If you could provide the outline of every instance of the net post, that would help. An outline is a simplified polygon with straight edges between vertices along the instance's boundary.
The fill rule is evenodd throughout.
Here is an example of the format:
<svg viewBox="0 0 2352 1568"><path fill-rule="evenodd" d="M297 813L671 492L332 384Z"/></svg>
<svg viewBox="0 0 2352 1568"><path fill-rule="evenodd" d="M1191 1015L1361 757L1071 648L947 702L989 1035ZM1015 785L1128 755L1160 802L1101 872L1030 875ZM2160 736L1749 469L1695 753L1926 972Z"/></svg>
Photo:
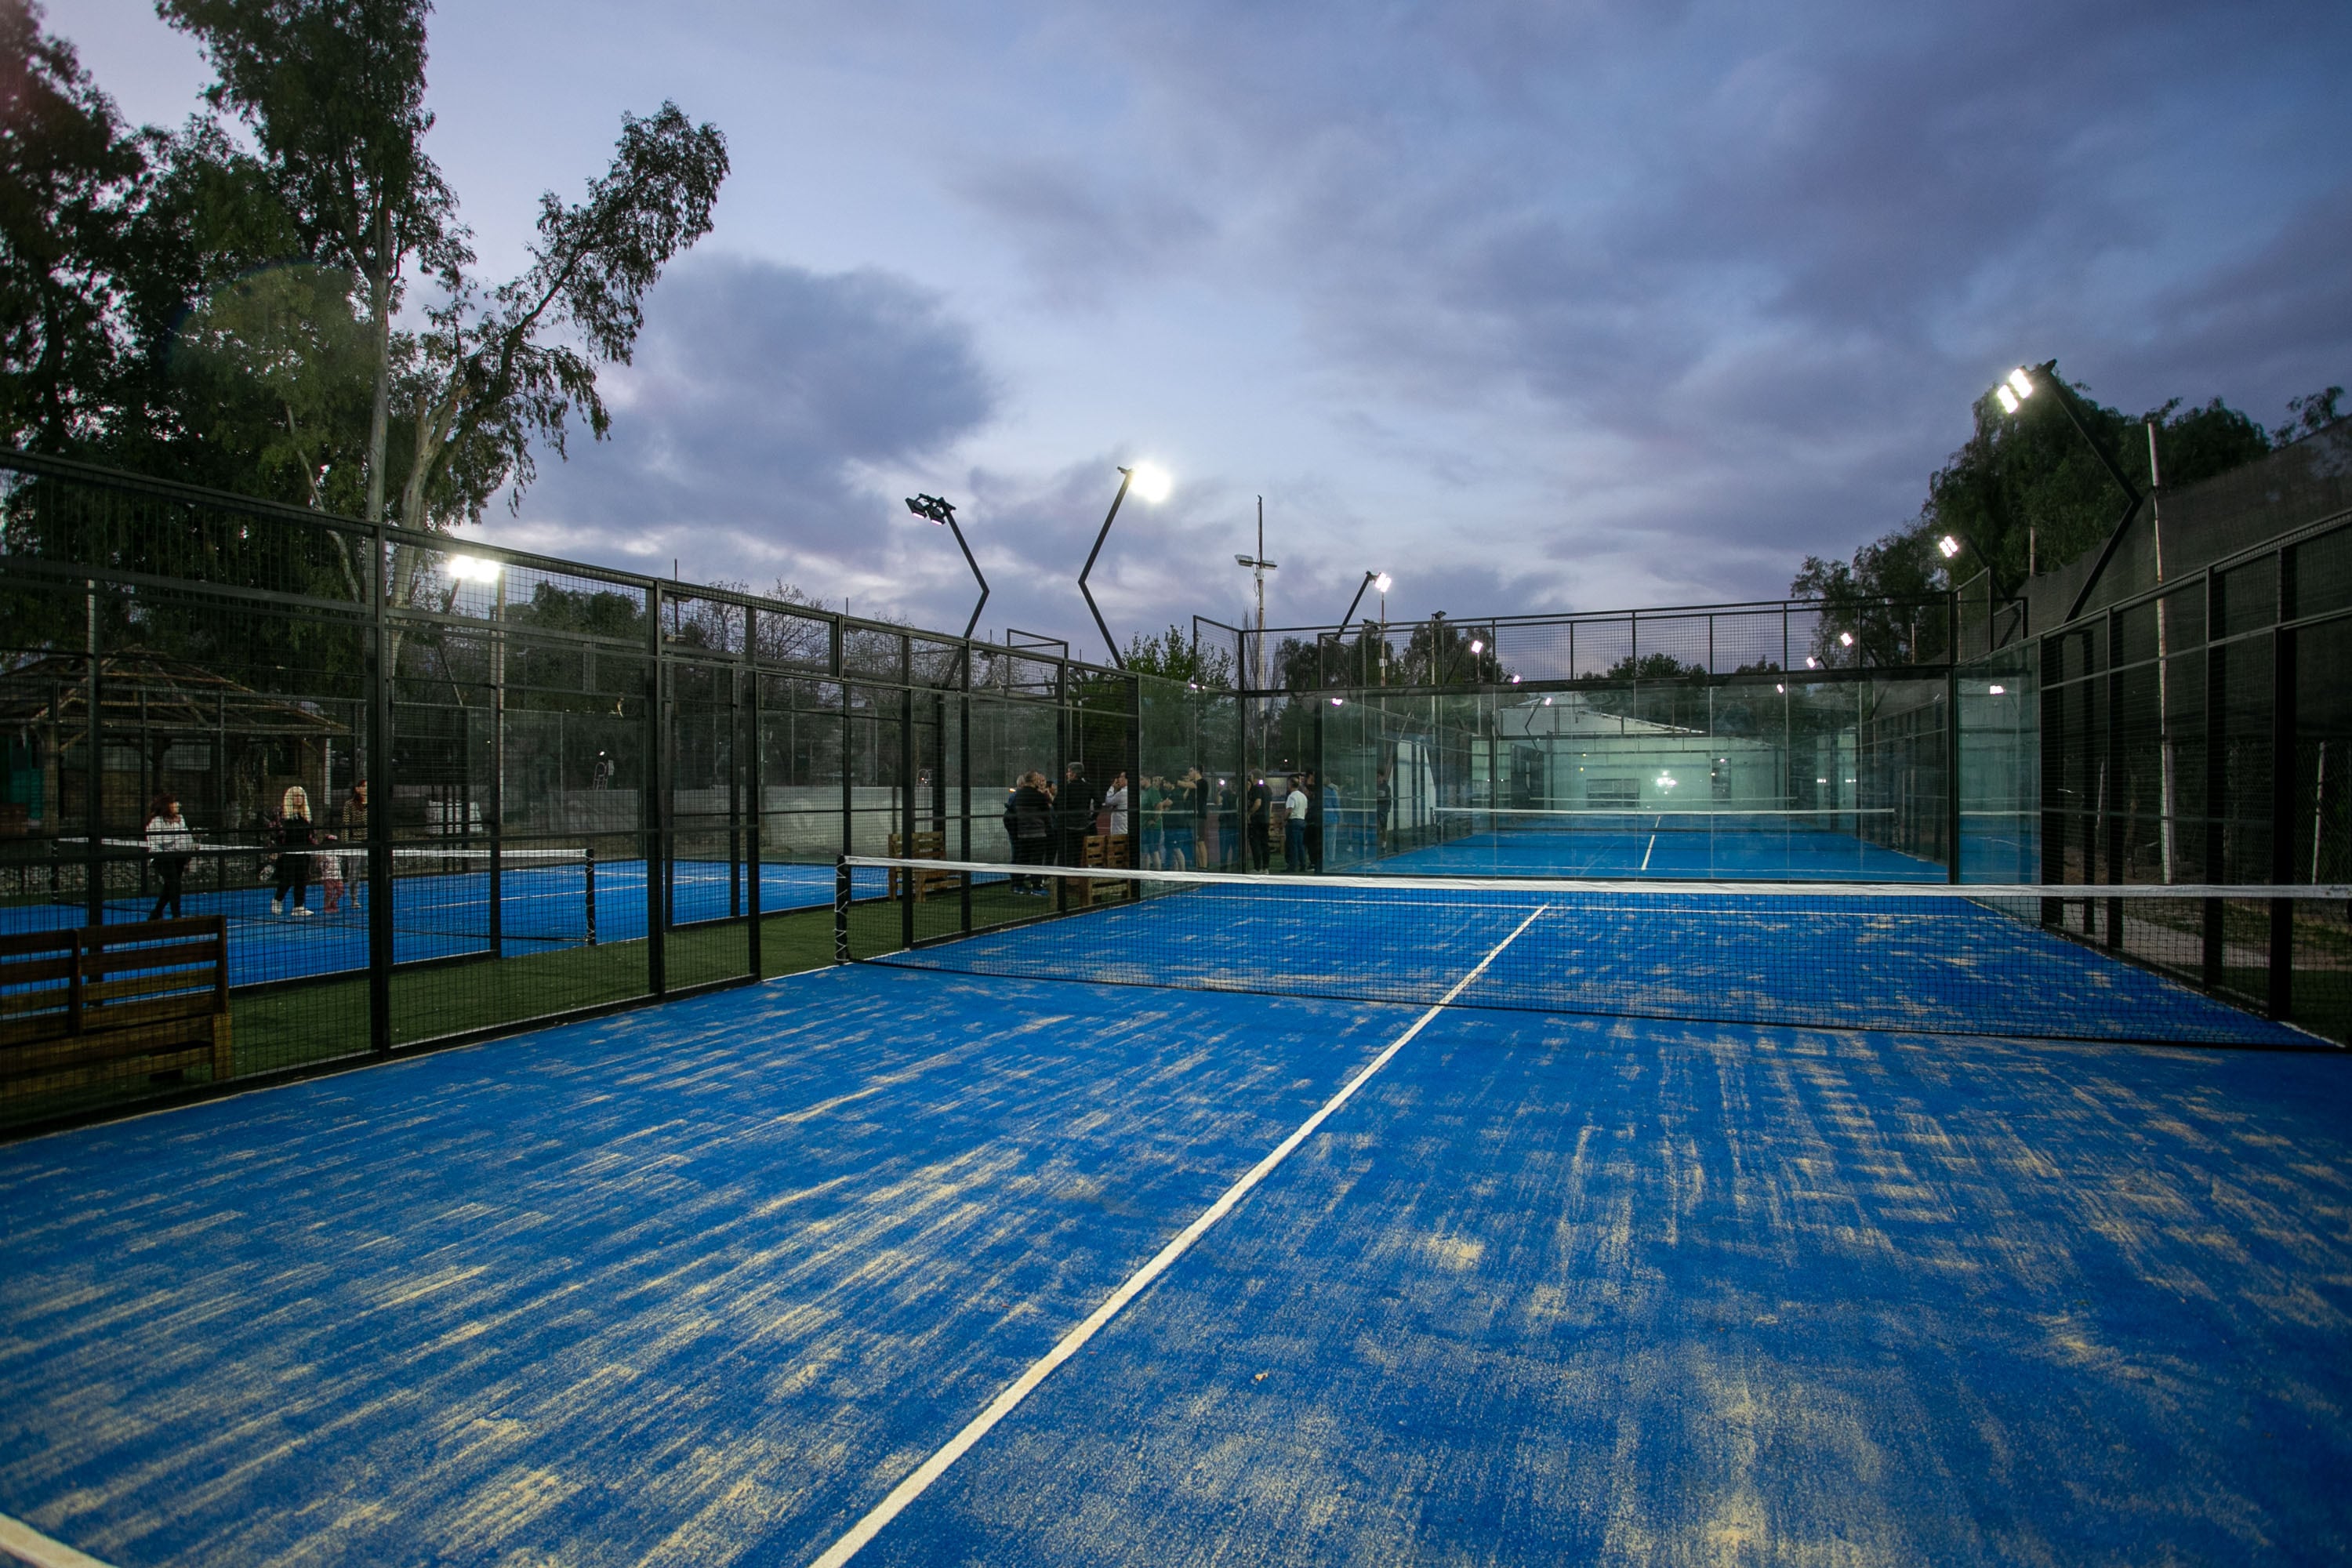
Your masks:
<svg viewBox="0 0 2352 1568"><path fill-rule="evenodd" d="M834 906L834 930L835 963L850 963L849 919L853 880L846 855L837 855Z"/></svg>

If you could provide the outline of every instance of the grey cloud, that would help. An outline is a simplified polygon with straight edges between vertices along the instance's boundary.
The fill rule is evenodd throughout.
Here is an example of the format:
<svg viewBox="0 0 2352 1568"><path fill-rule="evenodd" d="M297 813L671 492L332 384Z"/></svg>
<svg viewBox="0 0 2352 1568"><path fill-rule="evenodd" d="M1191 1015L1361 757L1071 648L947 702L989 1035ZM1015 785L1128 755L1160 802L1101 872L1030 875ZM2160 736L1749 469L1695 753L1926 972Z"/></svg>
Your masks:
<svg viewBox="0 0 2352 1568"><path fill-rule="evenodd" d="M709 254L682 260L652 294L635 365L607 375L615 414L610 442L575 442L570 461L548 465L509 530L577 548L694 562L703 574L767 582L776 574L866 584L887 573L903 539L889 524L896 503L860 480L865 468L917 462L985 425L999 395L963 325L913 284L877 270L827 276L771 262Z"/></svg>
<svg viewBox="0 0 2352 1568"><path fill-rule="evenodd" d="M961 194L1001 227L1020 249L1041 291L1055 301L1098 304L1114 279L1129 279L1170 268L1213 236L1213 225L1199 205L1160 183L1057 159L1020 157L973 168L957 181Z"/></svg>

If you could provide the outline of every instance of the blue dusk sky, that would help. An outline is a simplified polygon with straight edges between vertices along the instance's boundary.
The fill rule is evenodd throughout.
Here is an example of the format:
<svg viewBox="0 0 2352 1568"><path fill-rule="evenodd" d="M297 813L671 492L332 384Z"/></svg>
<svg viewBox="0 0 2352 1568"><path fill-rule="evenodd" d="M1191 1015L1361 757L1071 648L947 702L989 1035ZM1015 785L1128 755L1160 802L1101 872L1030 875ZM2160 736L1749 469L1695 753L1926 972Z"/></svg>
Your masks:
<svg viewBox="0 0 2352 1568"><path fill-rule="evenodd" d="M583 559L768 587L781 578L833 605L961 627L972 589L951 541L900 505L919 489L955 500L995 591L984 618L1100 647L1074 583L1124 463L1150 458L1176 478L1164 505L1126 507L1094 583L1119 637L1201 613L1238 620L1263 494L1275 624L1334 620L1366 568L1392 572L1391 618L1779 597L1805 553L1841 556L1916 512L1927 476L1968 435L1971 401L2014 363L2045 358L2126 410L2219 396L2274 425L2288 397L2352 377L2352 142L2342 130L2352 5L2276 4L638 4L448 3L432 23L432 144L493 282L517 269L542 189L574 196L608 159L620 116L671 100L727 133L734 164L711 233L657 285L635 364L605 374L615 430L543 475L489 536ZM131 119L177 123L207 78L195 48L138 0L53 0L47 16Z"/></svg>

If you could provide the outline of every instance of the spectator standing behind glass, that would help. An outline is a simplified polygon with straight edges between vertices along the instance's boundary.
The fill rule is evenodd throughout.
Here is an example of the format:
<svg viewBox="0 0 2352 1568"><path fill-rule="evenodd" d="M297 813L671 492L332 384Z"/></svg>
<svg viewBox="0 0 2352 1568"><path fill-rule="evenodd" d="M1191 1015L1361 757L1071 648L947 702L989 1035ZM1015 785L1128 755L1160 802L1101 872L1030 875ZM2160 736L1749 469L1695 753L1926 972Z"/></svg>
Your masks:
<svg viewBox="0 0 2352 1568"><path fill-rule="evenodd" d="M1007 809L1008 828L1013 841L1015 866L1050 864L1054 805L1052 793L1041 773L1034 771L1024 775L1013 795ZM1017 892L1041 895L1047 890L1045 878L1016 875L1012 885Z"/></svg>
<svg viewBox="0 0 2352 1568"><path fill-rule="evenodd" d="M271 911L274 916L288 912L284 906L290 892L292 902L291 915L308 918L307 895L310 855L307 851L317 843L318 836L312 823L310 800L302 785L291 785L283 793L277 837L278 850Z"/></svg>
<svg viewBox="0 0 2352 1568"><path fill-rule="evenodd" d="M1164 834L1165 793L1158 775L1144 775L1139 800L1143 844L1142 866L1147 868L1161 869L1162 844Z"/></svg>
<svg viewBox="0 0 2352 1568"><path fill-rule="evenodd" d="M1310 809L1310 858L1315 870L1319 873L1324 869L1326 853L1328 847L1328 835L1338 831L1337 825L1340 819L1340 796L1337 784L1326 774L1318 776L1312 787L1316 791Z"/></svg>
<svg viewBox="0 0 2352 1568"><path fill-rule="evenodd" d="M1114 773L1109 789L1104 796L1101 808L1105 817L1105 831L1114 837L1123 837L1128 831L1128 812L1129 795L1127 774L1123 771Z"/></svg>
<svg viewBox="0 0 2352 1568"><path fill-rule="evenodd" d="M1391 768L1384 763L1377 770L1375 784L1375 852L1384 851L1388 845L1393 805L1393 789Z"/></svg>
<svg viewBox="0 0 2352 1568"><path fill-rule="evenodd" d="M1307 796L1301 784L1302 775L1293 775L1288 792L1285 799L1285 851L1286 870L1296 873L1306 869Z"/></svg>
<svg viewBox="0 0 2352 1568"><path fill-rule="evenodd" d="M368 838L369 814L368 780L359 779L333 815L338 837L345 846L362 846ZM362 908L361 890L365 885L368 873L365 850L353 848L339 853L342 879L350 887L349 904L355 912ZM332 913L335 906L331 898L326 909Z"/></svg>
<svg viewBox="0 0 2352 1568"><path fill-rule="evenodd" d="M1162 846L1163 869L1190 870L1190 859L1192 849L1194 807L1190 784L1181 776L1165 782Z"/></svg>
<svg viewBox="0 0 2352 1568"><path fill-rule="evenodd" d="M1196 870L1207 868L1209 837L1213 829L1213 798L1204 774L1196 765L1188 768L1182 785L1184 801L1191 815L1192 831L1188 841L1192 857L1192 868Z"/></svg>
<svg viewBox="0 0 2352 1568"><path fill-rule="evenodd" d="M145 829L146 847L159 879L160 890L148 920L163 920L168 906L170 918L178 919L182 913L182 881L195 847L195 840L183 816L177 797L165 791L153 798Z"/></svg>
<svg viewBox="0 0 2352 1568"><path fill-rule="evenodd" d="M1272 792L1265 777L1260 775L1252 778L1247 787L1245 834L1249 870L1260 872L1267 870L1270 865L1270 830L1273 804Z"/></svg>
<svg viewBox="0 0 2352 1568"><path fill-rule="evenodd" d="M1217 865L1220 869L1230 869L1237 863L1240 839L1239 814L1240 797L1231 778L1221 778L1217 783L1219 847Z"/></svg>
<svg viewBox="0 0 2352 1568"><path fill-rule="evenodd" d="M1066 764L1066 776L1057 802L1062 828L1062 864L1074 867L1084 866L1086 837L1097 830L1096 817L1102 795L1094 784L1085 777L1083 766L1075 761Z"/></svg>

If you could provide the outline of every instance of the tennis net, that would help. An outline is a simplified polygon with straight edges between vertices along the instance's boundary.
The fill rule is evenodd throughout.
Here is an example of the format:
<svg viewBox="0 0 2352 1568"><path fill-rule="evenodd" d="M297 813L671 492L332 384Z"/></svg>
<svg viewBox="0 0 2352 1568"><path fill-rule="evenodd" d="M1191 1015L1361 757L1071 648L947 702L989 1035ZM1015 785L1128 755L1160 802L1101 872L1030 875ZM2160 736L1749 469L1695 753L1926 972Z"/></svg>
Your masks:
<svg viewBox="0 0 2352 1568"><path fill-rule="evenodd" d="M2254 1011L2271 970L2264 937L2287 942L2296 984L2352 984L2352 938L2344 922L2352 888L1957 887L1916 884L1682 883L1378 876L1300 878L1072 868L846 857L835 904L839 958L967 974L1431 1005L1486 963L1454 1005L1748 1025L2058 1039L2317 1047L2328 1041ZM870 867L900 870L898 900L855 898L849 874ZM922 877L937 889L915 898Z"/></svg>
<svg viewBox="0 0 2352 1568"><path fill-rule="evenodd" d="M488 847L457 845L400 845L391 850L394 929L427 935L487 936L495 905L500 936L516 942L595 942L598 866L592 849L572 847ZM369 851L364 843L332 843L290 849L266 844L194 843L177 852L187 862L181 875L184 913L222 914L233 921L277 921L302 912L336 913L356 922L364 911ZM104 902L111 919L136 919L149 908L162 884L153 868L160 858L142 838L109 838L99 842ZM79 908L86 901L81 875L61 880L58 870L83 871L90 849L87 839L52 839L51 902ZM299 874L281 880L279 874L289 858L299 858ZM341 889L331 906L324 892L331 885Z"/></svg>
<svg viewBox="0 0 2352 1568"><path fill-rule="evenodd" d="M1822 836L1853 838L1892 825L1897 814L1891 808L1831 808L1675 809L1452 807L1433 806L1432 815L1451 833L1559 834L1703 834L1712 836Z"/></svg>

